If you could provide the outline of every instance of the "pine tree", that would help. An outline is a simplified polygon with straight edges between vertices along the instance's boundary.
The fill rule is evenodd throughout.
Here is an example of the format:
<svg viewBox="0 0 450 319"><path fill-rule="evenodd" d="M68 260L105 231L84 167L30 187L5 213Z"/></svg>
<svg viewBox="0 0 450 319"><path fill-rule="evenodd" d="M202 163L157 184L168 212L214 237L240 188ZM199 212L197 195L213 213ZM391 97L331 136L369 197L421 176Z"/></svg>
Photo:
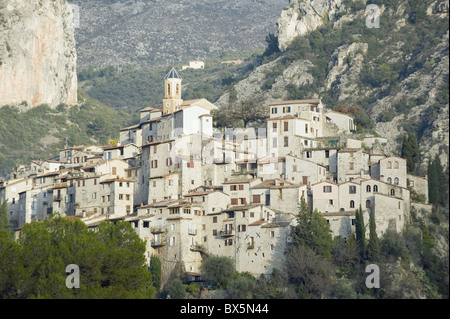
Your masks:
<svg viewBox="0 0 450 319"><path fill-rule="evenodd" d="M369 240L367 250L367 256L369 261L374 262L378 262L380 259L380 248L376 231L375 214L374 212L370 212L369 215Z"/></svg>
<svg viewBox="0 0 450 319"><path fill-rule="evenodd" d="M365 234L365 230L364 219L362 210L361 205L355 212L355 228L356 242L359 248L361 258L364 259L365 257L366 241Z"/></svg>

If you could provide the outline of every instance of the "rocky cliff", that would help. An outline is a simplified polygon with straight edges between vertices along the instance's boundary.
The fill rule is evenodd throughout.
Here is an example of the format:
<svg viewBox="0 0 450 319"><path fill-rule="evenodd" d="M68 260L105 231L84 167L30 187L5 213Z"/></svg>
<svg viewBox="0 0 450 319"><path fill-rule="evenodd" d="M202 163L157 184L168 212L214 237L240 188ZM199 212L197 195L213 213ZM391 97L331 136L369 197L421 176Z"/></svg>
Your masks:
<svg viewBox="0 0 450 319"><path fill-rule="evenodd" d="M0 107L9 104L21 104L22 110L44 104L55 107L61 103L69 105L77 103L76 48L74 33L73 8L64 0L0 0Z"/></svg>
<svg viewBox="0 0 450 319"><path fill-rule="evenodd" d="M366 114L364 119L360 116L357 120L362 127L389 138L384 152L399 155L401 138L408 130L413 130L419 138L422 160L437 153L447 167L449 150L448 109L449 54L448 1L392 1L385 7L382 1L371 1L380 3L380 28L366 28L365 1L312 0L292 0L282 12L279 20L278 41L281 53L275 53L244 79L235 85L231 91L222 95L215 105L226 106L232 101L239 101L252 98L266 105L274 101L282 100L320 97L327 108L332 108L338 105L359 106ZM424 174L424 165L418 173Z"/></svg>
<svg viewBox="0 0 450 319"><path fill-rule="evenodd" d="M320 27L327 23L331 20L335 20L338 12L345 8L341 0L314 0L310 1L296 0L291 0L289 5L285 7L278 21L278 37L280 50L284 51L291 42L297 37L303 35Z"/></svg>

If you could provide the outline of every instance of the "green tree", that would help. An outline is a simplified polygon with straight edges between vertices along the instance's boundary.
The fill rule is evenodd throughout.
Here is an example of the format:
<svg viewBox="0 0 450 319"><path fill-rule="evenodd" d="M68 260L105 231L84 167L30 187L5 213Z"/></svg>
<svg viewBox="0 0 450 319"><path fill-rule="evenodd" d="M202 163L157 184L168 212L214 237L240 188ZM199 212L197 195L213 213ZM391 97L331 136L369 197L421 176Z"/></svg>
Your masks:
<svg viewBox="0 0 450 319"><path fill-rule="evenodd" d="M428 179L428 194L429 202L434 205L438 204L440 200L439 185L439 178L437 174L436 167L436 163L430 158L429 158L427 171Z"/></svg>
<svg viewBox="0 0 450 319"><path fill-rule="evenodd" d="M304 197L301 197L297 220L297 225L293 232L293 242L294 246L311 246L311 238L310 233L311 235L310 227L312 216L308 205Z"/></svg>
<svg viewBox="0 0 450 319"><path fill-rule="evenodd" d="M263 54L263 56L269 56L275 53L280 53L280 51L278 45L278 37L272 33L270 33L266 36L265 40L267 44L267 46Z"/></svg>
<svg viewBox="0 0 450 319"><path fill-rule="evenodd" d="M329 224L325 218L315 209L312 214L311 223L311 232L312 248L320 255L324 257L330 257L332 256L331 252L333 247L333 240Z"/></svg>
<svg viewBox="0 0 450 319"><path fill-rule="evenodd" d="M0 285L1 297L8 298L153 298L155 294L155 289L151 284L151 276L145 264L145 243L139 238L130 224L125 222L114 224L110 222L105 222L99 225L97 232L90 231L85 224L78 220L72 221L58 217L42 222L33 222L24 225L17 242L8 241L0 234L0 260L12 263L1 268ZM80 289L68 289L65 282L67 276L65 267L70 264L76 264L80 271Z"/></svg>
<svg viewBox="0 0 450 319"><path fill-rule="evenodd" d="M166 287L166 291L168 295L169 298L169 295L171 299L184 299L186 295L186 291L185 287L180 279L175 279L168 283Z"/></svg>
<svg viewBox="0 0 450 319"><path fill-rule="evenodd" d="M301 298L323 298L327 297L331 287L330 283L334 268L328 259L323 258L314 252L311 248L304 246L296 246L291 249L287 258L287 271L290 278L290 282L296 284L298 297Z"/></svg>
<svg viewBox="0 0 450 319"><path fill-rule="evenodd" d="M255 286L255 279L248 271L243 273L236 273L230 281L227 288L227 293L229 298L236 299L248 299L252 298L252 293Z"/></svg>
<svg viewBox="0 0 450 319"><path fill-rule="evenodd" d="M409 173L413 172L416 166L416 165L419 161L419 146L417 140L416 134L413 132L408 132L403 138L401 152L401 157L405 158L407 161L407 169L408 173Z"/></svg>
<svg viewBox="0 0 450 319"><path fill-rule="evenodd" d="M439 199L438 203L443 206L449 205L448 204L448 187L449 187L447 178L444 172L444 170L439 157L436 153L434 161L434 169L435 167L438 183L439 195Z"/></svg>
<svg viewBox="0 0 450 319"><path fill-rule="evenodd" d="M294 246L307 246L314 250L315 252L324 257L332 257L331 253L333 248L333 240L328 222L326 220L316 209L311 213L305 199L302 197L300 202L299 211L297 219L297 225L294 230L293 235L293 242Z"/></svg>
<svg viewBox="0 0 450 319"><path fill-rule="evenodd" d="M235 271L235 267L234 262L231 258L227 257L215 256L210 256L204 260L201 266L201 272L205 279L212 281L220 287L226 287L228 283Z"/></svg>
<svg viewBox="0 0 450 319"><path fill-rule="evenodd" d="M367 247L367 257L369 261L374 262L378 262L380 259L380 247L378 241L378 237L376 231L375 213L370 211L369 216L369 241Z"/></svg>
<svg viewBox="0 0 450 319"><path fill-rule="evenodd" d="M9 233L11 232L11 228L9 219L7 213L7 202L6 200L2 202L0 206L0 231L4 230L5 231Z"/></svg>
<svg viewBox="0 0 450 319"><path fill-rule="evenodd" d="M361 260L365 258L366 245L365 228L363 212L361 206L355 212L355 230L356 242L359 248Z"/></svg>
<svg viewBox="0 0 450 319"><path fill-rule="evenodd" d="M161 261L158 256L152 254L150 260L150 274L151 272L153 282L156 289L159 290L161 286L161 268L162 270L161 264L162 266Z"/></svg>

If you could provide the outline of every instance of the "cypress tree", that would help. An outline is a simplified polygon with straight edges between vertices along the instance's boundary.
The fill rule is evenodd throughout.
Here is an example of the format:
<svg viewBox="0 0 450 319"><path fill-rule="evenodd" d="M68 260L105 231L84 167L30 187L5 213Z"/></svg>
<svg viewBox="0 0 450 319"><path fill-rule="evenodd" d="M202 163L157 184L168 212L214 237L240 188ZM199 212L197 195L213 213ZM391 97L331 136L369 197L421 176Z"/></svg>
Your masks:
<svg viewBox="0 0 450 319"><path fill-rule="evenodd" d="M3 201L0 206L0 230L4 230L8 232L8 233L11 232L11 228L9 219L7 215L7 202L5 201Z"/></svg>
<svg viewBox="0 0 450 319"><path fill-rule="evenodd" d="M448 202L448 184L440 159L436 153L435 157L434 162L438 184L439 194L439 198L438 203L443 206L445 206Z"/></svg>
<svg viewBox="0 0 450 319"><path fill-rule="evenodd" d="M302 197L301 199L297 221L297 225L294 231L293 238L293 242L296 246L300 245L309 246L311 245L311 223L312 215L307 204L305 199Z"/></svg>
<svg viewBox="0 0 450 319"><path fill-rule="evenodd" d="M333 240L329 225L326 219L315 209L312 214L310 230L311 234L311 247L320 255L324 257L330 257L332 256L331 252L333 248Z"/></svg>
<svg viewBox="0 0 450 319"><path fill-rule="evenodd" d="M434 205L437 205L439 202L439 181L436 169L436 163L430 158L429 157L427 173L428 177L428 188L429 202Z"/></svg>
<svg viewBox="0 0 450 319"><path fill-rule="evenodd" d="M355 228L356 242L359 248L361 258L364 259L365 257L365 250L366 246L365 231L364 219L362 209L360 204L359 210L358 208L355 212Z"/></svg>
<svg viewBox="0 0 450 319"><path fill-rule="evenodd" d="M380 259L380 248L376 231L375 214L374 212L370 212L369 215L369 240L367 249L367 253L369 261L374 262L378 262Z"/></svg>
<svg viewBox="0 0 450 319"><path fill-rule="evenodd" d="M420 155L418 142L416 136L414 132L408 132L408 134L403 137L402 147L401 152L401 156L407 160L407 170L409 173L413 172L419 160L419 155Z"/></svg>

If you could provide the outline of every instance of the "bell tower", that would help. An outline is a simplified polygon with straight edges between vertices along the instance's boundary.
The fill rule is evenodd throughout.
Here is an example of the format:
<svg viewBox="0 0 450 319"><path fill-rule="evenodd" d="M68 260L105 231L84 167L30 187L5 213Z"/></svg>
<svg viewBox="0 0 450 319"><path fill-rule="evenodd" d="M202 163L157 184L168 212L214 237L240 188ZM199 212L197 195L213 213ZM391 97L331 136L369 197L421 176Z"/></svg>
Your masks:
<svg viewBox="0 0 450 319"><path fill-rule="evenodd" d="M173 67L165 77L164 80L165 97L163 100L163 114L169 114L174 112L180 108L182 101L181 94L181 85L182 79L176 70Z"/></svg>

